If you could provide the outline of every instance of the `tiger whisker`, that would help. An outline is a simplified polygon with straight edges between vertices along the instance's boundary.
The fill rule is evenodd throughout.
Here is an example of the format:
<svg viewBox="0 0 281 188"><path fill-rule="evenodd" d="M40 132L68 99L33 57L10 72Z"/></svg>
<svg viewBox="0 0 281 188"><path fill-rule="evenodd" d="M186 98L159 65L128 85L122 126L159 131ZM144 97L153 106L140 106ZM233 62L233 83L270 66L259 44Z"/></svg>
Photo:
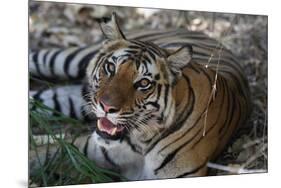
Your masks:
<svg viewBox="0 0 281 188"><path fill-rule="evenodd" d="M152 131L151 133L151 129L148 128L146 124L139 119L135 119L134 124L140 128L141 130L142 128L142 130L145 134L149 136L153 136Z"/></svg>

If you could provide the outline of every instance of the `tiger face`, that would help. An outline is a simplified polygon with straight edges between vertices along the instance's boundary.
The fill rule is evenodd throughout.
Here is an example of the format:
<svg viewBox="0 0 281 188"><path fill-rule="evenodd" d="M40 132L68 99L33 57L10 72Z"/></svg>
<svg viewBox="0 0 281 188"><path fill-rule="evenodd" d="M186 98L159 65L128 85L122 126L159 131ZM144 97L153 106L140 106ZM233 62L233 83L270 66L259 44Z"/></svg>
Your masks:
<svg viewBox="0 0 281 188"><path fill-rule="evenodd" d="M87 70L87 74L90 90L89 94L90 102L90 108L95 114L98 119L97 124L97 133L101 136L108 139L119 139L127 133L133 133L141 135L149 139L157 133L166 128L173 122L173 118L175 111L175 101L173 97L173 86L176 81L181 75L181 69L191 60L191 47L185 46L173 52L169 52L151 43L132 40L127 40L121 32L113 15L112 19L108 22L102 23L101 28L109 40L105 43L100 51L90 63Z"/></svg>

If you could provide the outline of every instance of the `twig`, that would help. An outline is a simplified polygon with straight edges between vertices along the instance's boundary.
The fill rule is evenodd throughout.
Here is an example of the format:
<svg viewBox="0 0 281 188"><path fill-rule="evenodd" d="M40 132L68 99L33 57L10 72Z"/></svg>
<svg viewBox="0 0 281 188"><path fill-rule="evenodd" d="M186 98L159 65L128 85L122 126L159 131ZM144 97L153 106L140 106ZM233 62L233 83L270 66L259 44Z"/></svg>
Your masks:
<svg viewBox="0 0 281 188"><path fill-rule="evenodd" d="M222 41L221 37L215 48L212 52L210 56L206 65L205 66L206 70L208 68L211 61L214 56L214 52L217 51L218 47L219 47L218 55L219 55L217 64L216 65L216 72L214 82L212 86L212 88L210 96L208 100L207 106L206 110L204 114L205 114L203 128L203 134L202 132L203 137L204 137L206 133L207 121L208 112L210 104L212 99L215 100L216 86L217 82L217 78L219 70L220 61L223 48ZM231 24L231 26L225 33L226 36L231 30L233 26L233 24ZM233 23L236 17L235 15L231 22L232 23Z"/></svg>
<svg viewBox="0 0 281 188"><path fill-rule="evenodd" d="M212 90L210 95L208 101L207 107L205 113L204 121L203 136L204 137L206 132L207 122L207 116L210 104L213 98L214 101L215 99L216 88L217 81L218 71L220 62L221 54L223 48L222 44L219 51L219 56L217 65L216 66L216 72L214 82L212 86Z"/></svg>
<svg viewBox="0 0 281 188"><path fill-rule="evenodd" d="M241 166L242 167L232 167L218 164L209 162L208 161L207 165L210 169L211 168L219 170L228 172L236 174L240 174L257 173L264 173L268 171L265 169L245 169Z"/></svg>

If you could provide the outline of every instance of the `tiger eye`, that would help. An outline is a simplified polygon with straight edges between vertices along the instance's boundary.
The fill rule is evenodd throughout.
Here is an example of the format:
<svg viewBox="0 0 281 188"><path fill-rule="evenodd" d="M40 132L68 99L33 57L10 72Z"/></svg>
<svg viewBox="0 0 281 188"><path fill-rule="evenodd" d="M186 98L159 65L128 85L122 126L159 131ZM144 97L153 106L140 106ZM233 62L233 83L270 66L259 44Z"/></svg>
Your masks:
<svg viewBox="0 0 281 188"><path fill-rule="evenodd" d="M111 63L109 63L108 66L108 70L111 72L115 72L115 66Z"/></svg>
<svg viewBox="0 0 281 188"><path fill-rule="evenodd" d="M140 82L140 86L143 87L147 87L145 86L149 85L149 83L150 83L148 79L142 79Z"/></svg>

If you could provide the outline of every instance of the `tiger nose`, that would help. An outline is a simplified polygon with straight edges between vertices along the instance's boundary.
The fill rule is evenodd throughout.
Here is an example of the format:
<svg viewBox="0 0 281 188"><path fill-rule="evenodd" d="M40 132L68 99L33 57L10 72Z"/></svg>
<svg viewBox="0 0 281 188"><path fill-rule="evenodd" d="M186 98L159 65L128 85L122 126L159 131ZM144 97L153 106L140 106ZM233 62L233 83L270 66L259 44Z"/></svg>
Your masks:
<svg viewBox="0 0 281 188"><path fill-rule="evenodd" d="M100 105L105 112L108 113L114 113L119 111L119 109L113 106L107 104L104 100L100 100L99 103L100 101Z"/></svg>

